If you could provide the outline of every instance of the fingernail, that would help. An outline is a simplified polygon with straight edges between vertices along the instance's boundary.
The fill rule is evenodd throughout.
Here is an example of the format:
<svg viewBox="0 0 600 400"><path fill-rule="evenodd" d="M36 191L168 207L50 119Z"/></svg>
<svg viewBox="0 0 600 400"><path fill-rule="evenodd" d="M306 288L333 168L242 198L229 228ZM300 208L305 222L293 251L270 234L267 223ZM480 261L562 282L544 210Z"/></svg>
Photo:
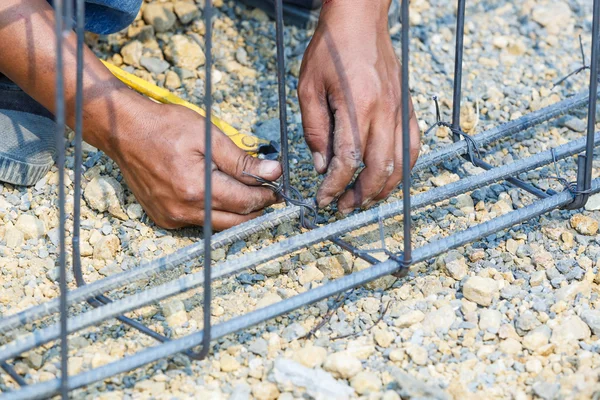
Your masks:
<svg viewBox="0 0 600 400"><path fill-rule="evenodd" d="M280 166L279 162L272 160L264 160L260 162L259 171L259 175L264 178L269 177L276 173L279 170Z"/></svg>
<svg viewBox="0 0 600 400"><path fill-rule="evenodd" d="M319 207L325 207L330 204L333 200L333 197L329 196L324 198L323 197L320 201L319 199L318 202Z"/></svg>
<svg viewBox="0 0 600 400"><path fill-rule="evenodd" d="M361 206L364 207L366 207L371 203L372 199L373 198L367 198L362 202Z"/></svg>
<svg viewBox="0 0 600 400"><path fill-rule="evenodd" d="M315 167L318 172L322 172L325 168L325 160L322 154L318 152L313 152L312 154Z"/></svg>
<svg viewBox="0 0 600 400"><path fill-rule="evenodd" d="M353 208L340 208L339 211L344 215L350 214L353 210Z"/></svg>

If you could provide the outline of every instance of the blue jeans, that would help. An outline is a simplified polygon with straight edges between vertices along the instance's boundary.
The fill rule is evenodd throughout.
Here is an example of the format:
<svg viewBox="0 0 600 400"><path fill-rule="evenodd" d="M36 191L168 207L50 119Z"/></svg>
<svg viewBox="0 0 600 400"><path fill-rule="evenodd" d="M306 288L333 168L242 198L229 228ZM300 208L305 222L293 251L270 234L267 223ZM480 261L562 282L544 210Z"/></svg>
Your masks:
<svg viewBox="0 0 600 400"><path fill-rule="evenodd" d="M85 30L100 34L108 34L117 32L125 28L133 22L142 4L143 0L85 0ZM53 0L47 0L52 4Z"/></svg>

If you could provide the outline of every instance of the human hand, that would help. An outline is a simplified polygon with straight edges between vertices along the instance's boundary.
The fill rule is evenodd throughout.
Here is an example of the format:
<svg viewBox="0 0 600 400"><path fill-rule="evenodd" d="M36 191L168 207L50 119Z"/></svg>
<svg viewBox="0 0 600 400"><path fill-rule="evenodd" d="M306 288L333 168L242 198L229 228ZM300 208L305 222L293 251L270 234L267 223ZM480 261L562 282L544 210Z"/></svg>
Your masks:
<svg viewBox="0 0 600 400"><path fill-rule="evenodd" d="M326 175L317 193L317 202L322 208L338 198L338 209L346 214L358 207L366 207L388 196L402 179L402 129L400 64L395 54L388 31L387 14L390 0L331 0L324 2L317 28L304 56L298 89L305 139L313 154L314 165L318 172ZM414 109L410 100L411 169L417 160L420 147L420 134ZM365 166L350 189L346 188L363 162Z"/></svg>
<svg viewBox="0 0 600 400"><path fill-rule="evenodd" d="M192 225L202 225L204 221L204 119L196 113L180 106L161 105L148 102L137 120L147 121L144 129L129 129L126 134L113 138L109 155L118 163L125 180L148 215L157 225L169 229ZM254 158L245 153L213 125L212 136L213 161L212 184L212 222L215 230L222 230L259 216L263 208L276 202L276 195L270 190L260 186L256 179L242 173L247 172L269 180L276 180L282 174L279 162Z"/></svg>

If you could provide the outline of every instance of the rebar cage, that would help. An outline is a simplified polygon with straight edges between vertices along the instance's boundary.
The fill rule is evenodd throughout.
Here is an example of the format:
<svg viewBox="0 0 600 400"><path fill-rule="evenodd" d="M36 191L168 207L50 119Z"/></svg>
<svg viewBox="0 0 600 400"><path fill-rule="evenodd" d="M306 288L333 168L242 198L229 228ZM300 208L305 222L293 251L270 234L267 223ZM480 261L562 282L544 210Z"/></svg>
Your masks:
<svg viewBox="0 0 600 400"><path fill-rule="evenodd" d="M144 264L86 285L81 272L79 244L82 162L82 139L84 0L55 0L57 53L56 58L56 109L60 212L59 239L59 298L0 319L0 334L24 327L32 328L39 319L60 313L59 323L20 336L0 347L0 366L22 388L1 395L0 399L37 399L59 394L66 399L70 391L178 353L199 361L207 356L212 341L390 274L405 276L412 265L558 208L577 209L584 206L589 196L600 191L600 178L592 180L593 150L600 140L600 133L594 133L598 85L600 0L593 0L591 65L581 67L590 70L589 90L473 136L462 131L460 123L463 45L466 0L458 0L457 14L452 121L447 123L438 118L435 125L449 127L453 137L453 144L421 156L412 173L430 168L453 157L462 157L485 172L411 196L411 180L409 164L409 23L403 23L401 32L403 161L402 200L387 203L326 225L317 226L305 216L314 211L309 202L303 201L290 185L286 104L282 0L275 0L278 86L283 177L281 189L288 206L213 236L211 226L211 152L210 121L212 100L211 87L211 33L212 3L207 0L204 6L206 63L205 94L206 124L206 182L204 240ZM345 276L276 303L217 324L211 324L211 283L215 281L312 245L329 241L370 263L371 267ZM411 211L499 181L504 181L539 198L531 204L415 249L411 241ZM100 367L72 376L68 374L68 335L114 317L158 341L158 345ZM584 137L505 165L492 166L481 159L479 148L532 127L587 104L587 133ZM74 203L72 242L72 263L78 289L67 291L67 256L65 242L65 99L63 85L63 37L74 29L77 35L77 79L76 102ZM127 312L200 286L203 287L203 329L187 336L172 340L150 329L136 320L123 316ZM381 228L382 247L376 250L386 254L388 260L381 262L368 251L358 249L340 237L363 226L381 222L400 213L403 217L403 252L397 253L386 249ZM298 218L302 221L305 231L234 260L211 266L211 251L264 230ZM61 378L30 385L13 368L10 361L27 351L56 340L60 342ZM577 157L577 180L574 184L563 180L564 191L545 190L517 178L522 173L573 156ZM187 275L117 300L111 300L104 293L199 258L204 260L204 271ZM81 313L68 312L69 308L81 302L88 302L93 307ZM409 1L402 0L400 22L409 21Z"/></svg>

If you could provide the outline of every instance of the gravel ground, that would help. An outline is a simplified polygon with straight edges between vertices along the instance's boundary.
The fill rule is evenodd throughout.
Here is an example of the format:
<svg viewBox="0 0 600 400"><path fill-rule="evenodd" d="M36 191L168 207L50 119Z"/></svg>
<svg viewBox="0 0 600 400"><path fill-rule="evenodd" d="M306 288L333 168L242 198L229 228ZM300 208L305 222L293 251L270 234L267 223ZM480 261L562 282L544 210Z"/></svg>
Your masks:
<svg viewBox="0 0 600 400"><path fill-rule="evenodd" d="M592 197L585 211L558 210L415 266L406 279L382 278L350 293L337 308L335 297L212 343L214 352L206 361L194 362L178 355L76 391L73 397L91 399L290 399L511 398L595 398L600 392L600 320L599 301L600 239L597 235L600 216L600 196ZM554 88L552 83L580 65L578 34L589 50L591 25L591 1L522 1L511 2L471 1L468 6L465 40L463 130L477 133L560 100L587 87L587 71ZM86 146L82 235L82 263L87 281L95 281L198 241L200 229L165 231L148 222L124 183L117 165L92 146ZM274 25L263 13L231 2L215 1L215 112L237 128L270 138L277 137L277 106ZM0 315L8 315L57 297L57 169L31 189L0 185ZM204 78L202 49L188 37L204 33L200 4L183 1L147 2L135 23L122 33L101 37L90 35L86 39L97 55L200 105ZM213 321L222 321L305 291L367 265L330 244L321 244L214 284ZM449 121L451 110L455 9L445 1L412 0L411 88L422 130L434 122L433 94L439 97L443 118ZM533 202L532 196L504 184L497 184L415 211L414 243L419 246ZM112 320L70 337L70 374L91 369L156 344L152 340ZM312 32L287 27L285 34L287 60L288 106L293 184L312 197L318 180L302 136L296 89L301 56ZM484 159L495 166L508 163L584 135L586 112L582 109L488 147ZM201 291L192 291L129 314L173 339L202 328ZM53 342L14 361L17 370L32 383L59 376L59 345ZM236 257L298 233L297 224L287 223L214 252L215 261ZM481 171L466 162L452 160L415 176L414 194ZM159 277L131 284L110 294L118 298L199 268L191 264ZM376 225L348 234L349 241L365 248L379 246ZM399 251L402 240L401 218L385 220L386 246ZM438 128L422 139L424 153L452 142L447 130ZM548 167L521 176L545 188L561 189ZM558 163L564 177L575 178L574 161L570 159ZM330 309L333 316L309 340L304 338ZM5 374L0 374L0 391L16 387ZM0 339L2 343L31 330L31 325ZM330 221L340 217L332 208L321 212ZM398 25L391 27L395 45L399 45ZM66 164L72 169L73 156L70 148ZM600 174L600 164L595 160L594 178ZM69 168L69 194L74 173Z"/></svg>

